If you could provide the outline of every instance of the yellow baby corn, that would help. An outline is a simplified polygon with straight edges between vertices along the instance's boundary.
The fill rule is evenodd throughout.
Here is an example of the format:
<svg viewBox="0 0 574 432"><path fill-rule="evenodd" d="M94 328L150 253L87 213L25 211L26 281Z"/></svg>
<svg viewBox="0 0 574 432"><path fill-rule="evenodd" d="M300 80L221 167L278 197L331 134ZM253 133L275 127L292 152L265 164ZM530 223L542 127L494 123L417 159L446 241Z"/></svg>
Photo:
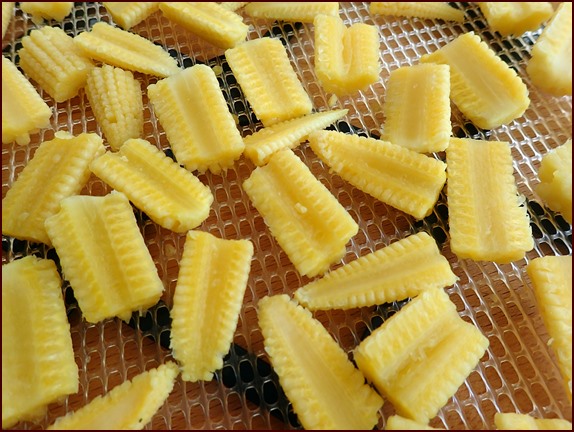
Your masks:
<svg viewBox="0 0 574 432"><path fill-rule="evenodd" d="M235 11L245 6L249 2L219 2L219 5L224 8L231 11Z"/></svg>
<svg viewBox="0 0 574 432"><path fill-rule="evenodd" d="M226 103L213 70L205 65L196 65L148 87L148 95L161 124L166 132L169 142L178 161L191 171L198 170L202 172L209 170L215 174L233 165L234 161L239 158L244 149L244 143Z"/></svg>
<svg viewBox="0 0 574 432"><path fill-rule="evenodd" d="M565 144L556 148L543 156L538 174L540 182L536 188L536 192L542 199L549 208L557 212L561 213L565 220L572 224L572 141L568 140Z"/></svg>
<svg viewBox="0 0 574 432"><path fill-rule="evenodd" d="M61 280L54 261L28 256L2 266L2 428L7 428L22 420L30 420L43 415L48 404L54 402L67 395L78 392L78 368L75 361L70 330L61 289Z"/></svg>
<svg viewBox="0 0 574 432"><path fill-rule="evenodd" d="M409 17L416 17L426 19L439 19L449 21L464 22L464 11L456 9L443 2L370 2L370 10L371 14L389 15Z"/></svg>
<svg viewBox="0 0 574 432"><path fill-rule="evenodd" d="M104 2L102 3L115 22L117 24L125 30L128 30L144 20L159 9L159 2Z"/></svg>
<svg viewBox="0 0 574 432"><path fill-rule="evenodd" d="M552 16L553 10L551 3L547 2L477 2L487 21L490 28L504 36L512 35L521 36L524 32L537 30L542 24Z"/></svg>
<svg viewBox="0 0 574 432"><path fill-rule="evenodd" d="M309 135L309 141L312 149L326 164L344 179L356 187L385 203L409 214L419 220L430 214L446 181L446 164L440 161L389 142L331 131L317 131Z"/></svg>
<svg viewBox="0 0 574 432"><path fill-rule="evenodd" d="M413 420L408 419L398 415L392 415L387 419L386 423L385 430L445 430L441 428L433 428L423 423L419 423Z"/></svg>
<svg viewBox="0 0 574 432"><path fill-rule="evenodd" d="M20 5L21 10L31 16L33 22L38 25L43 24L43 21L52 19L59 22L63 21L66 16L70 14L74 4L74 2L21 2Z"/></svg>
<svg viewBox="0 0 574 432"><path fill-rule="evenodd" d="M2 2L2 38L4 38L10 22L13 16L13 13L15 2Z"/></svg>
<svg viewBox="0 0 574 432"><path fill-rule="evenodd" d="M99 136L95 134L81 134L75 137L66 133L59 132L53 140L43 142L36 151L33 157L20 174L2 201L2 233L20 239L51 244L44 225L46 219L58 212L60 200L79 193L90 177L89 164L96 157L104 153L105 149Z"/></svg>
<svg viewBox="0 0 574 432"><path fill-rule="evenodd" d="M372 429L378 421L377 411L382 407L383 401L379 395L365 383L365 378L349 360L347 355L326 330L321 323L313 318L310 312L289 299L287 294L264 298L258 302L258 313L259 325L264 337L265 349L278 376L282 387L293 406L295 412L304 428L309 430L324 429L331 430L336 429L347 430Z"/></svg>
<svg viewBox="0 0 574 432"><path fill-rule="evenodd" d="M515 71L496 55L479 36L471 32L462 35L433 53L421 57L421 63L431 63L446 64L450 66L450 97L464 115L477 126L484 129L492 129L507 123L523 115L530 103L527 88Z"/></svg>
<svg viewBox="0 0 574 432"><path fill-rule="evenodd" d="M279 39L264 37L246 42L225 52L226 59L251 106L257 116L266 127L276 123L309 114L312 109L312 103L292 67L284 47Z"/></svg>
<svg viewBox="0 0 574 432"><path fill-rule="evenodd" d="M244 9L245 13L251 17L275 20L309 23L313 23L315 17L319 14L333 16L338 16L339 6L339 2L250 2Z"/></svg>
<svg viewBox="0 0 574 432"><path fill-rule="evenodd" d="M496 412L494 416L494 422L497 430L572 430L572 423L566 420L560 419L537 419L527 414L507 413Z"/></svg>

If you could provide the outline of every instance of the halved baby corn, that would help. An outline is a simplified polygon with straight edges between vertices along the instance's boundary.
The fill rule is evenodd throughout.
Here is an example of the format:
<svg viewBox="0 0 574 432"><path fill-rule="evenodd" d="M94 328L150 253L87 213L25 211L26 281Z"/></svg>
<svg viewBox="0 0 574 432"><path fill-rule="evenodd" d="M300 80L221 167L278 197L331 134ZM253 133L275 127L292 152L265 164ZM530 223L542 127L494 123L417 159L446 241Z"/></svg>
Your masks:
<svg viewBox="0 0 574 432"><path fill-rule="evenodd" d="M231 11L235 11L245 6L249 2L219 2L219 5L224 8Z"/></svg>
<svg viewBox="0 0 574 432"><path fill-rule="evenodd" d="M333 16L338 16L339 6L339 2L251 2L245 6L244 10L246 14L252 17L274 20L309 23L313 23L315 17L319 14Z"/></svg>
<svg viewBox="0 0 574 432"><path fill-rule="evenodd" d="M2 2L2 39L3 39L5 35L11 20L13 16L13 14L15 2Z"/></svg>
<svg viewBox="0 0 574 432"><path fill-rule="evenodd" d="M74 2L45 2L21 2L20 5L21 10L31 16L33 22L38 25L42 25L44 20L54 20L59 22L63 21L65 17L69 15L74 5Z"/></svg>
<svg viewBox="0 0 574 432"><path fill-rule="evenodd" d="M504 36L512 35L519 36L528 31L532 31L536 30L547 20L552 16L553 12L552 4L549 2L477 2L487 21L490 28Z"/></svg>
<svg viewBox="0 0 574 432"><path fill-rule="evenodd" d="M572 423L566 420L560 419L537 419L527 414L509 413L503 413L497 412L494 416L494 422L497 430L572 430Z"/></svg>
<svg viewBox="0 0 574 432"><path fill-rule="evenodd" d="M159 2L104 2L102 3L115 22L126 31L144 20L159 9Z"/></svg>
<svg viewBox="0 0 574 432"><path fill-rule="evenodd" d="M553 210L562 214L565 220L572 224L572 143L571 139L564 144L552 150L543 156L538 173L540 181L536 188L536 192L548 207Z"/></svg>
<svg viewBox="0 0 574 432"><path fill-rule="evenodd" d="M441 428L433 428L429 426L425 423L420 423L410 419L397 415L392 415L386 420L385 430L445 430Z"/></svg>
<svg viewBox="0 0 574 432"><path fill-rule="evenodd" d="M369 9L372 14L388 15L410 17L416 17L426 19L439 19L449 21L464 22L464 11L454 8L445 2L371 2Z"/></svg>

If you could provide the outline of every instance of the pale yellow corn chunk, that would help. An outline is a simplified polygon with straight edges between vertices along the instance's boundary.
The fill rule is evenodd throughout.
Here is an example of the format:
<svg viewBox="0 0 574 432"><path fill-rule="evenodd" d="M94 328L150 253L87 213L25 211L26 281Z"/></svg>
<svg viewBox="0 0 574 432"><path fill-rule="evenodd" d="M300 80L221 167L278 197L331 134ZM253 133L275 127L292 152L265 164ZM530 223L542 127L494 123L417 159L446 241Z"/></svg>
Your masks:
<svg viewBox="0 0 574 432"><path fill-rule="evenodd" d="M413 17L428 19L439 19L449 21L464 22L464 11L456 9L443 2L370 2L370 10L371 14L390 15L396 16Z"/></svg>
<svg viewBox="0 0 574 432"><path fill-rule="evenodd" d="M12 62L3 56L2 59L2 143L7 144L15 141L18 145L27 145L30 141L30 134L36 132L38 129L50 126L50 119L52 115L52 111L39 95L36 90Z"/></svg>
<svg viewBox="0 0 574 432"><path fill-rule="evenodd" d="M295 412L304 428L309 430L324 429L331 430L336 429L347 430L372 429L378 421L377 411L382 407L383 401L379 395L365 383L365 378L353 365L346 354L326 330L321 323L313 318L310 312L289 299L287 295L280 295L261 299L258 304L258 319L264 338L265 349L278 376L282 387L293 406Z"/></svg>
<svg viewBox="0 0 574 432"><path fill-rule="evenodd" d="M477 126L484 129L492 129L507 123L523 115L530 103L527 88L515 71L496 55L479 36L471 32L462 35L433 53L421 57L421 63L431 63L446 64L450 66L450 97L464 115Z"/></svg>
<svg viewBox="0 0 574 432"><path fill-rule="evenodd" d="M255 169L242 186L254 205L264 218L273 235L300 273L311 277L325 272L330 265L344 256L346 249L345 245L358 231L358 225L325 186L315 178L308 168L291 150L285 149L272 155L267 165Z"/></svg>
<svg viewBox="0 0 574 432"><path fill-rule="evenodd" d="M528 215L525 206L521 206L513 173L512 158L509 143L503 142L452 138L446 151L448 180L447 187L451 249L460 258L468 258L478 261L493 261L497 263L506 263L522 259L526 251L530 251L534 246Z"/></svg>
<svg viewBox="0 0 574 432"><path fill-rule="evenodd" d="M249 3L247 2L219 2L219 5L224 8L231 11L235 11L243 7Z"/></svg>
<svg viewBox="0 0 574 432"><path fill-rule="evenodd" d="M163 48L140 36L114 27L104 22L97 22L90 32L84 32L75 37L74 41L84 54L91 58L120 68L144 73L161 77L166 77L177 73L181 71L176 62Z"/></svg>
<svg viewBox="0 0 574 432"><path fill-rule="evenodd" d="M429 426L425 423L421 423L402 417L398 415L392 415L387 419L386 423L385 430L445 430L441 428L433 428Z"/></svg>
<svg viewBox="0 0 574 432"><path fill-rule="evenodd" d="M486 19L490 28L504 36L512 35L521 36L524 32L537 30L543 23L551 17L553 13L553 9L550 2L477 2Z"/></svg>
<svg viewBox="0 0 574 432"><path fill-rule="evenodd" d="M2 2L2 37L3 39L5 35L11 20L13 16L13 14L15 2Z"/></svg>
<svg viewBox="0 0 574 432"><path fill-rule="evenodd" d="M93 323L112 317L117 316L126 321L130 319L132 310L142 312L157 303L163 291L163 285L157 274L157 270L139 230L132 208L128 200L122 193L114 191L104 197L88 196L73 196L62 200L60 211L46 220L46 229L57 252L64 272L72 287L79 306L87 322Z"/></svg>
<svg viewBox="0 0 574 432"><path fill-rule="evenodd" d="M262 129L244 138L245 148L245 153L256 165L261 166L267 163L272 154L284 148L294 148L300 144L311 132L322 129L345 116L349 110L346 109L314 113L301 117L272 125L272 126Z"/></svg>
<svg viewBox="0 0 574 432"><path fill-rule="evenodd" d="M98 396L88 404L78 410L56 420L56 422L47 429L51 430L141 430L150 422L155 414L164 403L173 389L174 383L179 373L177 365L171 361L154 369L144 372L114 388L104 396Z"/></svg>
<svg viewBox="0 0 574 432"><path fill-rule="evenodd" d="M314 21L315 33L315 71L324 90L339 95L347 95L363 89L379 80L380 67L379 62L379 38L376 26L361 23L357 23L347 28L339 16L317 15Z"/></svg>
<svg viewBox="0 0 574 432"><path fill-rule="evenodd" d="M161 124L166 132L169 142L178 161L191 171L198 170L202 172L209 171L216 173L233 165L234 161L238 159L244 150L244 143L226 103L213 70L205 65L195 65L167 79L162 80L148 87L148 95Z"/></svg>
<svg viewBox="0 0 574 432"><path fill-rule="evenodd" d="M251 106L257 116L266 127L276 123L309 114L312 109L312 103L292 67L284 47L279 39L265 37L249 41L225 52L226 59Z"/></svg>
<svg viewBox="0 0 574 432"><path fill-rule="evenodd" d="M568 140L565 144L547 153L542 159L538 174L541 183L536 187L536 191L549 208L557 212L561 213L565 220L572 224L572 141Z"/></svg>
<svg viewBox="0 0 574 432"><path fill-rule="evenodd" d="M78 392L78 368L75 361L70 330L61 289L61 280L54 261L29 256L2 266L2 428L7 428L22 420L29 420L42 415L48 404L54 402L67 395Z"/></svg>
<svg viewBox="0 0 574 432"><path fill-rule="evenodd" d="M251 17L275 20L309 23L313 23L315 17L319 14L333 16L338 16L339 6L339 2L250 2L244 9L245 13Z"/></svg>
<svg viewBox="0 0 574 432"><path fill-rule="evenodd" d="M115 22L116 23L125 30L129 29L140 23L159 9L159 2L104 2L102 3Z"/></svg>
<svg viewBox="0 0 574 432"><path fill-rule="evenodd" d="M331 131L317 131L309 135L309 141L312 149L326 164L344 179L356 187L385 203L413 216L417 219L422 219L431 213L446 180L446 164L440 161L389 142Z"/></svg>
<svg viewBox="0 0 574 432"><path fill-rule="evenodd" d="M450 119L451 115L450 102L450 78L449 67L445 65L425 64L421 64L414 66L402 67L391 72L388 80L384 106L384 111L386 118L382 139L418 152L424 153L444 151L448 145L452 130Z"/></svg>
<svg viewBox="0 0 574 432"><path fill-rule="evenodd" d="M99 136L95 134L81 134L76 137L60 131L53 140L43 142L36 151L33 157L20 174L2 201L2 233L20 239L51 244L44 225L46 219L58 212L60 200L79 193L90 177L89 164L96 157L104 153L105 149Z"/></svg>
<svg viewBox="0 0 574 432"><path fill-rule="evenodd" d="M494 414L494 422L497 430L572 430L572 423L566 420L560 419L537 419L527 414L507 413L498 413L500 412Z"/></svg>
<svg viewBox="0 0 574 432"><path fill-rule="evenodd" d="M32 20L35 24L40 25L42 24L44 20L53 20L61 22L66 16L70 14L75 2L21 2L20 7L22 11L32 16Z"/></svg>
<svg viewBox="0 0 574 432"><path fill-rule="evenodd" d="M219 239L208 233L197 231L190 231L187 235L171 312L172 321L171 330L171 346L174 358L182 364L182 378L187 381L211 380L215 371L223 367L223 358L229 351L237 324L247 284L253 253L253 244L247 240L229 240Z"/></svg>

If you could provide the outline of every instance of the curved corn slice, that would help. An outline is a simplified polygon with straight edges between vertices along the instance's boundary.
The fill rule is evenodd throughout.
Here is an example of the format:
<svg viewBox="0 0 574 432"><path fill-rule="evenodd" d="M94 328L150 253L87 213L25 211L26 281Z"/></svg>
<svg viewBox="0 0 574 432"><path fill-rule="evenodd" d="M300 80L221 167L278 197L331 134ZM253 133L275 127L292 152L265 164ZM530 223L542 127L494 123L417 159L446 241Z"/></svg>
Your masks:
<svg viewBox="0 0 574 432"><path fill-rule="evenodd" d="M13 13L15 2L2 2L2 37L3 39L5 35L11 20L13 16Z"/></svg>
<svg viewBox="0 0 574 432"><path fill-rule="evenodd" d="M553 9L550 2L477 2L487 21L490 28L504 36L513 35L519 36L528 31L532 31L536 30L547 20L553 15Z"/></svg>
<svg viewBox="0 0 574 432"><path fill-rule="evenodd" d="M49 126L52 111L39 95L36 90L12 62L3 56L2 59L2 142L6 144L10 143L14 141L20 145L27 145L30 141L30 134L38 130Z"/></svg>
<svg viewBox="0 0 574 432"><path fill-rule="evenodd" d="M445 2L370 2L370 10L371 14L389 15L409 17L416 17L426 19L439 19L449 21L464 22L464 11L454 8Z"/></svg>
<svg viewBox="0 0 574 432"><path fill-rule="evenodd" d="M507 413L496 412L494 416L494 422L497 430L572 430L572 423L566 420L560 419L537 419L527 414Z"/></svg>
<svg viewBox="0 0 574 432"><path fill-rule="evenodd" d="M413 216L420 220L430 214L446 181L446 164L442 162L389 142L331 131L317 131L309 135L309 142L314 152L341 177L356 187L385 203Z"/></svg>
<svg viewBox="0 0 574 432"><path fill-rule="evenodd" d="M461 319L456 311L456 307L442 289L432 289L423 292L384 323L362 342L354 352L354 358L359 368L381 393L391 401L398 414L424 424L428 423L446 403L476 366L489 344L488 339L474 326Z"/></svg>
<svg viewBox="0 0 574 432"><path fill-rule="evenodd" d="M343 109L309 114L305 116L285 121L260 130L244 138L245 148L245 153L256 165L261 166L267 163L272 154L284 148L295 148L301 142L306 139L307 135L312 132L326 127L345 116L349 110Z"/></svg>
<svg viewBox="0 0 574 432"><path fill-rule="evenodd" d="M269 355L275 371L278 375L282 387L293 406L294 410L305 429L336 429L349 430L372 429L378 420L377 411L383 406L383 400L366 384L363 376L348 359L347 355L319 322L313 318L310 312L290 300L287 294L264 298L258 302L258 319L264 339L265 349Z"/></svg>
<svg viewBox="0 0 574 432"><path fill-rule="evenodd" d="M163 290L163 285L157 274L157 270L139 230L132 208L127 198L121 193L115 191L103 197L87 196L73 196L62 200L60 211L46 220L46 229L54 245L60 259L63 271L70 282L86 321L93 323L112 317L117 316L126 321L130 319L132 310L143 311L158 302Z"/></svg>
<svg viewBox="0 0 574 432"><path fill-rule="evenodd" d="M179 372L177 365L171 361L154 369L144 372L114 388L104 396L98 396L87 405L65 416L58 419L47 429L51 430L141 430L149 423L154 415L163 404L171 392Z"/></svg>
<svg viewBox="0 0 574 432"><path fill-rule="evenodd" d="M225 52L225 57L253 110L257 116L266 127L276 123L309 114L312 109L312 102L302 85L292 67L284 47L279 39L264 37L246 42Z"/></svg>
<svg viewBox="0 0 574 432"><path fill-rule="evenodd" d="M445 430L441 428L433 428L424 423L419 423L415 421L402 417L398 415L392 415L387 419L386 423L385 430Z"/></svg>
<svg viewBox="0 0 574 432"><path fill-rule="evenodd" d="M61 280L53 261L28 256L21 259L2 266L2 428L7 428L22 420L29 420L42 415L47 405L67 395L78 392L78 368L75 362L69 323L67 319L61 287Z"/></svg>
<svg viewBox="0 0 574 432"><path fill-rule="evenodd" d="M545 155L542 159L538 174L540 179L540 183L536 188L536 192L546 204L551 209L561 214L572 225L572 141L568 140L565 144L556 148Z"/></svg>
<svg viewBox="0 0 574 432"><path fill-rule="evenodd" d="M159 2L104 2L102 3L115 22L126 31L144 20L159 9Z"/></svg>
<svg viewBox="0 0 574 432"><path fill-rule="evenodd" d="M312 277L325 272L332 263L342 258L346 250L345 245L358 231L358 225L336 199L320 181L316 179L305 164L290 150L285 149L273 154L266 166L256 168L242 186L254 205L264 218L273 235L301 274Z"/></svg>
<svg viewBox="0 0 574 432"><path fill-rule="evenodd" d="M339 6L339 2L250 2L244 9L245 13L251 17L267 19L307 23L313 23L315 17L319 14L333 16L338 16Z"/></svg>
<svg viewBox="0 0 574 432"><path fill-rule="evenodd" d="M2 233L20 239L51 244L44 225L46 219L58 212L60 200L79 193L90 177L89 164L97 156L103 154L105 150L100 137L95 134L81 134L75 137L66 133L58 132L53 140L43 142L35 153L33 158L22 171L2 201Z"/></svg>
<svg viewBox="0 0 574 432"><path fill-rule="evenodd" d="M239 158L244 149L244 143L226 103L213 70L205 65L195 65L170 78L162 80L148 87L148 95L161 124L166 132L169 142L178 161L191 171L198 170L203 173L208 169L215 174L233 165L234 161Z"/></svg>
<svg viewBox="0 0 574 432"><path fill-rule="evenodd" d="M451 124L450 93L450 78L449 67L445 65L425 64L420 64L415 66L403 67L393 70L390 74L385 95L384 110L386 117L382 139L421 153L437 152L444 151L448 145L452 130Z"/></svg>
<svg viewBox="0 0 574 432"><path fill-rule="evenodd" d="M22 11L32 16L32 20L35 24L39 25L43 24L43 21L52 19L59 22L63 21L66 16L70 14L75 2L21 2L20 5Z"/></svg>
<svg viewBox="0 0 574 432"><path fill-rule="evenodd" d="M219 2L219 5L224 8L231 11L235 11L245 6L249 2Z"/></svg>
<svg viewBox="0 0 574 432"><path fill-rule="evenodd" d="M450 66L450 97L464 115L477 126L484 129L492 129L507 123L523 115L530 103L527 87L513 69L497 56L479 36L471 32L462 35L433 53L421 57L421 63L431 63L446 64Z"/></svg>
<svg viewBox="0 0 574 432"><path fill-rule="evenodd" d="M512 158L509 143L503 142L452 138L446 151L448 180L447 189L447 199L449 211L450 243L452 251L461 259L468 258L478 261L493 261L497 263L507 263L524 258L526 251L531 250L534 246L528 215L525 206L521 206L513 173Z"/></svg>
<svg viewBox="0 0 574 432"><path fill-rule="evenodd" d="M171 346L174 358L182 364L182 378L187 381L212 380L214 371L223 367L223 358L228 352L232 342L245 292L253 254L253 244L247 240L222 240L206 232L190 231L187 235L180 267L178 280L173 300L171 334Z"/></svg>
<svg viewBox="0 0 574 432"><path fill-rule="evenodd" d="M128 70L136 71L160 77L166 77L177 73L181 71L176 62L163 48L140 36L114 27L104 22L98 22L93 26L91 31L80 33L73 40L86 56L99 61Z"/></svg>

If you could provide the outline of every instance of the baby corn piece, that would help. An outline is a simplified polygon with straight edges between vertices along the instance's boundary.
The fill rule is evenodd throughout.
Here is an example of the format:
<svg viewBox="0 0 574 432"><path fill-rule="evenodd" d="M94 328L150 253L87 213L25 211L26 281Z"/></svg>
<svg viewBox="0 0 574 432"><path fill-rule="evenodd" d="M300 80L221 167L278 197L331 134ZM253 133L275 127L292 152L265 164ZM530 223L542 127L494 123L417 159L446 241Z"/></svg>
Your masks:
<svg viewBox="0 0 574 432"><path fill-rule="evenodd" d="M2 2L2 38L4 38L10 22L13 16L13 13L15 2Z"/></svg>
<svg viewBox="0 0 574 432"><path fill-rule="evenodd" d="M184 27L189 31L214 45L224 49L232 48L244 41L249 30L249 26L243 23L243 18L239 15L214 2L161 2L160 8L164 16L170 20Z"/></svg>
<svg viewBox="0 0 574 432"><path fill-rule="evenodd" d="M43 21L52 19L59 22L63 21L65 17L70 14L74 4L74 2L21 2L20 5L22 11L30 15L31 15L32 20L35 24L39 25L43 24Z"/></svg>
<svg viewBox="0 0 574 432"><path fill-rule="evenodd" d="M286 294L261 299L258 304L258 320L264 339L265 349L278 376L282 387L293 406L295 412L304 428L310 430L322 429L331 430L337 429L348 430L372 429L378 422L377 411L382 407L383 401L379 395L365 383L365 378L353 365L346 354L326 330L321 323L313 318L310 312L289 299Z"/></svg>
<svg viewBox="0 0 574 432"><path fill-rule="evenodd" d="M35 153L33 158L22 171L2 201L2 233L20 239L51 244L44 225L46 219L58 212L60 200L79 193L90 177L89 164L96 157L104 153L105 149L99 136L95 134L81 134L75 137L66 133L58 132L53 140L43 142Z"/></svg>
<svg viewBox="0 0 574 432"><path fill-rule="evenodd" d="M2 143L7 144L15 141L18 145L27 145L30 141L30 134L36 132L38 129L50 126L50 119L52 115L52 111L39 95L36 90L12 62L3 56L2 59Z"/></svg>
<svg viewBox="0 0 574 432"><path fill-rule="evenodd" d="M566 420L560 419L537 419L527 414L507 413L496 412L494 416L494 422L497 430L572 430L572 423Z"/></svg>
<svg viewBox="0 0 574 432"><path fill-rule="evenodd" d="M245 13L251 17L275 20L309 23L313 23L315 16L320 15L338 16L339 6L339 2L250 2L244 9Z"/></svg>
<svg viewBox="0 0 574 432"><path fill-rule="evenodd" d="M387 419L386 423L385 430L445 430L441 428L433 428L423 423L419 423L413 420L408 419L397 415L392 415Z"/></svg>
<svg viewBox="0 0 574 432"><path fill-rule="evenodd" d="M125 69L162 77L166 77L177 73L181 71L176 62L163 48L136 34L128 32L112 26L104 22L98 22L93 26L91 31L81 33L73 39L84 55L95 60Z"/></svg>
<svg viewBox="0 0 574 432"><path fill-rule="evenodd" d="M244 143L226 103L213 70L205 65L195 65L170 78L162 80L148 87L148 95L161 124L166 132L169 142L178 161L191 171L197 170L201 172L208 170L216 174L232 165L241 155L244 149Z"/></svg>
<svg viewBox="0 0 574 432"><path fill-rule="evenodd" d="M309 135L310 146L318 157L344 179L356 187L385 203L413 216L417 219L422 219L430 214L446 181L446 164L440 161L389 142L331 131L317 131Z"/></svg>
<svg viewBox="0 0 574 432"><path fill-rule="evenodd" d="M67 395L78 392L78 368L74 359L71 335L61 288L61 280L54 261L28 256L2 266L2 428L7 428L22 420L31 420L38 416L42 416L48 404L54 402Z"/></svg>
<svg viewBox="0 0 574 432"><path fill-rule="evenodd" d="M572 141L568 140L565 144L556 148L545 155L542 159L538 174L540 182L536 188L536 192L542 199L550 209L560 213L572 225Z"/></svg>
<svg viewBox="0 0 574 432"><path fill-rule="evenodd" d="M171 312L172 321L171 332L171 346L174 358L182 364L182 378L187 381L211 380L215 371L223 367L223 358L229 351L237 324L247 284L253 253L253 244L247 240L228 240L220 239L208 233L197 231L190 231L187 235Z"/></svg>
<svg viewBox="0 0 574 432"><path fill-rule="evenodd" d="M73 196L62 200L60 211L46 220L46 229L60 259L62 268L74 291L75 296L86 321L95 323L107 318L117 316L126 321L130 319L132 310L142 312L157 303L163 291L163 285L157 274L157 270L139 230L132 208L128 200L122 193L114 191L104 197L90 196Z"/></svg>
<svg viewBox="0 0 574 432"><path fill-rule="evenodd" d="M104 2L102 3L113 19L115 23L116 23L125 30L130 29L144 20L159 9L159 2Z"/></svg>
<svg viewBox="0 0 574 432"><path fill-rule="evenodd" d="M311 310L344 309L381 304L413 297L428 289L443 288L454 284L457 279L445 257L441 255L434 239L426 233L421 232L398 241L373 253L368 254L327 274L322 278L311 282L295 291L294 298L301 304Z"/></svg>
<svg viewBox="0 0 574 432"><path fill-rule="evenodd" d="M311 132L322 129L326 127L345 116L349 110L342 109L309 114L305 116L272 125L272 126L262 129L244 138L245 148L245 153L256 165L261 166L267 163L272 154L284 148L294 148L300 144Z"/></svg>
<svg viewBox="0 0 574 432"><path fill-rule="evenodd" d="M451 124L450 93L450 74L448 65L419 64L415 66L402 67L391 72L388 80L385 98L384 109L386 120L384 126L383 139L421 153L439 152L445 150L448 145L452 130Z"/></svg>
<svg viewBox="0 0 574 432"><path fill-rule="evenodd" d="M218 4L222 7L226 9L231 11L235 11L245 6L249 2L219 2Z"/></svg>
<svg viewBox="0 0 574 432"><path fill-rule="evenodd" d="M380 67L379 62L379 39L377 27L362 23L357 23L347 28L339 16L317 15L314 21L315 33L315 70L318 78L324 90L340 96L350 94L363 89L379 80Z"/></svg>
<svg viewBox="0 0 574 432"><path fill-rule="evenodd" d="M279 39L264 37L246 42L225 52L225 57L253 110L256 115L266 127L276 123L284 121L311 113L312 103L291 65L285 49Z"/></svg>
<svg viewBox="0 0 574 432"><path fill-rule="evenodd" d="M47 429L51 430L141 430L150 422L155 414L164 403L173 389L174 383L179 373L177 365L171 361L154 369L144 372L114 388L104 396L98 396L87 405L63 417L58 418L55 423Z"/></svg>
<svg viewBox="0 0 574 432"><path fill-rule="evenodd" d="M509 122L523 115L530 103L527 87L513 69L497 56L479 36L471 32L462 35L433 53L421 57L421 63L431 63L446 64L450 66L450 97L464 115L477 126L484 129L493 129Z"/></svg>
<svg viewBox="0 0 574 432"><path fill-rule="evenodd" d="M519 36L528 31L532 31L536 30L547 20L553 15L553 9L550 2L477 2L487 21L490 28L504 36L513 35Z"/></svg>
<svg viewBox="0 0 574 432"><path fill-rule="evenodd" d="M464 11L454 8L445 2L370 2L370 10L371 14L390 15L396 16L415 17L426 19L439 19L449 21L464 22Z"/></svg>
<svg viewBox="0 0 574 432"><path fill-rule="evenodd" d="M354 359L360 370L395 407L397 414L424 424L428 423L456 392L459 387L476 366L489 344L488 340L479 329L460 318L453 303L443 289L436 288L424 291L374 331L354 350Z"/></svg>

